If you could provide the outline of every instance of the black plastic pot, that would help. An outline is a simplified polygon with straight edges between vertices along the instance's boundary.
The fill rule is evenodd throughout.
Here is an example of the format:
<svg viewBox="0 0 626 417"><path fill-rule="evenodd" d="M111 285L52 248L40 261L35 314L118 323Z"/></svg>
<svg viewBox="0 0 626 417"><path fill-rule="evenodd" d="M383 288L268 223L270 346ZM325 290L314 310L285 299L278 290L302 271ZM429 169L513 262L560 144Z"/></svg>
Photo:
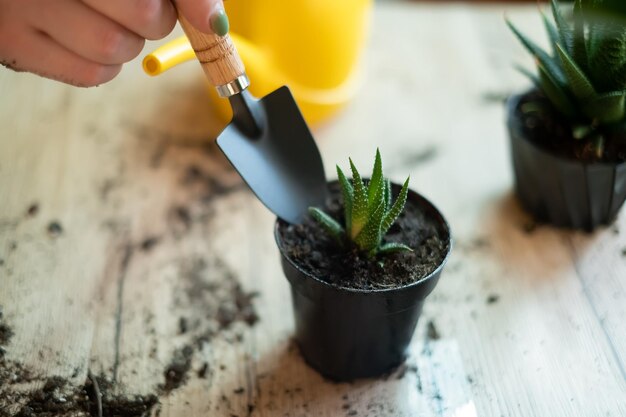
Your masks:
<svg viewBox="0 0 626 417"><path fill-rule="evenodd" d="M344 381L380 375L402 363L406 357L406 351L415 329L425 298L435 287L451 250L450 230L447 222L438 210L421 195L409 190L408 200L422 207L425 212L439 223L442 233L448 240L448 252L436 270L418 282L398 288L379 290L360 290L335 286L328 283L304 270L287 257L284 251L279 232L279 221L275 222L275 237L281 256L283 270L290 283L296 326L296 340L306 361L321 374L333 380ZM394 184L395 193L400 189Z"/></svg>
<svg viewBox="0 0 626 417"><path fill-rule="evenodd" d="M533 215L538 221L545 222L558 226L591 231L599 225L612 223L626 199L626 163L587 163L558 156L534 144L524 133L523 122L519 115L518 108L523 95L518 95L510 98L507 104L508 125L515 180L515 192L523 207Z"/></svg>

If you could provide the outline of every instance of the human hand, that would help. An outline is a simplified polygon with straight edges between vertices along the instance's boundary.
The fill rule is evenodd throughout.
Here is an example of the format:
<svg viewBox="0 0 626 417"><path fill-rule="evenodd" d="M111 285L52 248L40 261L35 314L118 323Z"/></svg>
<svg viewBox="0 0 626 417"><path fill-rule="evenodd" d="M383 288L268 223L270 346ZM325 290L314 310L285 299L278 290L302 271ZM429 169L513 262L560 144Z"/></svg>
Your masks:
<svg viewBox="0 0 626 417"><path fill-rule="evenodd" d="M17 71L28 71L73 85L86 87L98 85L111 80L120 72L122 65L137 56L141 51L146 39L152 40L161 39L170 33L176 23L177 15L176 10L170 0L0 0L0 63ZM204 32L214 31L223 36L228 30L228 23L221 0L177 0L177 8L198 29Z"/></svg>

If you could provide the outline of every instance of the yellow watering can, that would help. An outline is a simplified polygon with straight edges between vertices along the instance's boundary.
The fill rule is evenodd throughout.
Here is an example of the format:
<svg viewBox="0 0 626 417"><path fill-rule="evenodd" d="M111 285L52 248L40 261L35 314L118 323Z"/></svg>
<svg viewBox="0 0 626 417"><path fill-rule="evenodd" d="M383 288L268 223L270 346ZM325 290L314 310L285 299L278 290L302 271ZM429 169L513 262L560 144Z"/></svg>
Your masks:
<svg viewBox="0 0 626 417"><path fill-rule="evenodd" d="M307 122L311 124L324 120L341 108L353 97L358 86L358 61L365 40L372 0L232 0L224 3L231 25L231 36L246 68L251 83L250 90L255 97L262 97L285 84L289 86ZM147 74L155 76L185 61L195 59L194 52L187 38L183 36L162 46L144 58L143 67ZM219 99L214 88L209 88L210 99L225 119L230 117L231 111L227 100Z"/></svg>

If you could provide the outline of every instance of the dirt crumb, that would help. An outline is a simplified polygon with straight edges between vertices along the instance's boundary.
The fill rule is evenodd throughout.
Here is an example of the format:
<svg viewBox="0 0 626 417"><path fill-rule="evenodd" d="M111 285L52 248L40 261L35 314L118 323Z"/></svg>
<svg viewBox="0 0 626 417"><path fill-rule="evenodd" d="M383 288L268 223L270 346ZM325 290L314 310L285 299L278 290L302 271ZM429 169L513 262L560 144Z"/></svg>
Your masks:
<svg viewBox="0 0 626 417"><path fill-rule="evenodd" d="M186 382L188 378L188 373L191 367L193 352L193 348L188 345L176 350L170 363L166 368L163 374L166 382L159 387L163 393L167 394L173 390L178 388Z"/></svg>
<svg viewBox="0 0 626 417"><path fill-rule="evenodd" d="M0 361L4 356L5 352L5 348L9 343L14 333L12 329L9 325L4 322L3 315L2 307L0 305Z"/></svg>
<svg viewBox="0 0 626 417"><path fill-rule="evenodd" d="M488 304L494 304L498 302L500 297L500 296L496 294L492 294L488 296L486 302Z"/></svg>
<svg viewBox="0 0 626 417"><path fill-rule="evenodd" d="M432 320L428 322L427 327L427 338L430 340L439 340L441 336L435 324Z"/></svg>
<svg viewBox="0 0 626 417"><path fill-rule="evenodd" d="M185 334L188 330L188 322L186 317L180 317L178 322L179 334Z"/></svg>
<svg viewBox="0 0 626 417"><path fill-rule="evenodd" d="M140 417L148 415L158 403L158 398L154 395L128 395L114 394L114 385L103 376L87 378L83 386L72 387L69 381L59 376L54 376L43 380L43 386L33 392L23 394L13 400L21 400L28 399L19 409L15 415L17 417L45 416L46 417L70 415L74 416L113 417Z"/></svg>
<svg viewBox="0 0 626 417"><path fill-rule="evenodd" d="M160 241L160 238L155 236L150 236L152 237L148 237L141 241L141 242L140 246L141 250L146 252L150 251L156 246L157 246Z"/></svg>
<svg viewBox="0 0 626 417"><path fill-rule="evenodd" d="M28 217L34 217L38 214L39 210L39 204L37 203L32 203L28 208L26 213Z"/></svg>
<svg viewBox="0 0 626 417"><path fill-rule="evenodd" d="M209 366L207 362L204 362L200 369L197 372L197 374L198 378L205 379L207 375L207 371L209 370Z"/></svg>
<svg viewBox="0 0 626 417"><path fill-rule="evenodd" d="M55 238L60 236L63 232L63 228L61 225L58 221L51 221L48 225L47 230L50 237Z"/></svg>

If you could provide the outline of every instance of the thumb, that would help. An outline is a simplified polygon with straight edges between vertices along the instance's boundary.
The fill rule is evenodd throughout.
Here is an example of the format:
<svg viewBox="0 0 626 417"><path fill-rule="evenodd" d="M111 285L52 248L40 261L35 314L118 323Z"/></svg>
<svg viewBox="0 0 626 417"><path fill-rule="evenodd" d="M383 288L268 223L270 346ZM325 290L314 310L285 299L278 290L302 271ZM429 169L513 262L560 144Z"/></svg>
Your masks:
<svg viewBox="0 0 626 417"><path fill-rule="evenodd" d="M204 33L214 33L220 36L224 36L229 31L229 23L228 18L225 12L222 0L174 0L178 10L195 28Z"/></svg>

